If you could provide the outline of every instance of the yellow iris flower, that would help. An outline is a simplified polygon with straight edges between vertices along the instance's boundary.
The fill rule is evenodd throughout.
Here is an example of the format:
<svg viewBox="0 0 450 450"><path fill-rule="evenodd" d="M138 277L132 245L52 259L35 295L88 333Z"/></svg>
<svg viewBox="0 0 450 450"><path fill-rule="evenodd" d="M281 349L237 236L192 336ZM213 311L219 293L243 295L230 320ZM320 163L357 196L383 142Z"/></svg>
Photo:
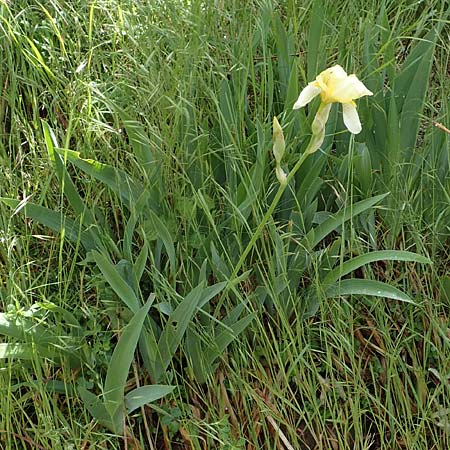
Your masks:
<svg viewBox="0 0 450 450"><path fill-rule="evenodd" d="M354 134L360 133L362 128L356 108L355 100L367 95L373 95L358 78L353 74L349 76L341 66L335 65L319 74L313 82L311 82L303 89L294 105L293 109L297 109L303 107L319 94L322 102L317 113L312 125L312 130L314 135L322 135L329 115L332 103L341 103L343 107L343 115L344 123L349 131Z"/></svg>

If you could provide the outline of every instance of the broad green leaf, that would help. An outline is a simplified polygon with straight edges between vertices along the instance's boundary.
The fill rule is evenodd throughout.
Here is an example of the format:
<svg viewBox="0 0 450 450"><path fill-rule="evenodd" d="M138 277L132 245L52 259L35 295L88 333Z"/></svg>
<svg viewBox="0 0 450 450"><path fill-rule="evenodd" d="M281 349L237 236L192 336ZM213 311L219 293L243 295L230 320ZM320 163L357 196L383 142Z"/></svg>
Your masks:
<svg viewBox="0 0 450 450"><path fill-rule="evenodd" d="M146 174L146 180L149 184L146 188L149 202L156 211L160 201L161 193L164 189L164 185L162 181L162 171L161 173L162 160L161 156L163 155L159 145L154 145L152 150L152 144L144 127L141 123L135 120L122 109L113 104L114 109L119 114L126 132L128 140L132 147L133 151Z"/></svg>
<svg viewBox="0 0 450 450"><path fill-rule="evenodd" d="M55 146L57 146L56 137L46 121L41 121L46 145L50 160L52 161L57 176L64 193L74 210L76 215L81 217L84 224L94 224L94 219L90 211L85 205L63 163L61 155L55 151Z"/></svg>
<svg viewBox="0 0 450 450"><path fill-rule="evenodd" d="M267 56L267 84L266 94L267 98L267 111L272 111L273 106L274 102L275 93L274 68L274 63L269 53ZM305 118L305 113L303 110L301 117Z"/></svg>
<svg viewBox="0 0 450 450"><path fill-rule="evenodd" d="M379 59L380 55L379 45L380 25L369 19L365 21L364 34L363 61L363 66L367 75L363 80L366 85L374 94L367 103L369 112L368 117L371 119L364 123L363 130L364 140L371 151L372 162L375 168L379 168L384 161L384 155L386 144L386 114L385 109L384 86L385 76L384 72L380 67ZM377 22L379 21L384 9L384 2L381 3L379 16ZM361 102L362 107L365 102Z"/></svg>
<svg viewBox="0 0 450 450"><path fill-rule="evenodd" d="M360 213L369 209L386 197L389 194L385 193L368 199L366 199L344 208L336 214L327 219L318 226L309 232L302 241L307 248L313 248L317 245L330 233L335 230L345 222Z"/></svg>
<svg viewBox="0 0 450 450"><path fill-rule="evenodd" d="M163 377L166 370L172 360L174 354L180 344L188 326L197 310L199 304L202 298L204 291L203 283L201 283L190 292L181 302L167 320L158 343L159 359L156 364L154 372L152 375L156 383Z"/></svg>
<svg viewBox="0 0 450 450"><path fill-rule="evenodd" d="M402 107L400 121L400 141L404 149L410 149L414 147L416 142L421 116L425 103L425 99L429 84L431 69L433 63L434 45L432 45L426 52L422 54L420 63L417 67L417 70L411 83Z"/></svg>
<svg viewBox="0 0 450 450"><path fill-rule="evenodd" d="M239 318L242 313L246 308L246 306L244 302L244 299L240 296L241 292L239 292L239 294L238 298L240 299L238 304L229 312L227 316L223 318L221 324L220 322L219 327L226 328L230 328L234 323L238 321Z"/></svg>
<svg viewBox="0 0 450 450"><path fill-rule="evenodd" d="M430 30L422 39L418 40L412 45L412 49L403 63L399 74L396 78L394 84L394 91L397 98L399 112L403 109L403 105L406 98L411 89L422 61L428 58L427 54L431 51L432 53L436 41L438 28L441 28L442 25L438 25L435 29ZM421 87L420 90L427 89L427 85L428 73L425 73L425 86Z"/></svg>
<svg viewBox="0 0 450 450"><path fill-rule="evenodd" d="M40 351L36 353L36 348L32 344L14 343L0 343L0 359L12 358L21 359L26 359L28 360L33 359L33 356L41 356L42 354Z"/></svg>
<svg viewBox="0 0 450 450"><path fill-rule="evenodd" d="M171 393L175 388L175 386L159 385L147 385L135 389L129 392L125 397L125 403L128 414L139 408L149 403L151 403Z"/></svg>
<svg viewBox="0 0 450 450"><path fill-rule="evenodd" d="M115 108L121 118L128 140L132 147L134 153L147 172L156 175L156 173L159 169L160 163L151 148L151 143L143 125L139 122L135 120L124 111L118 108Z"/></svg>
<svg viewBox="0 0 450 450"><path fill-rule="evenodd" d="M224 79L219 83L218 93L217 112L220 119L221 141L225 147L234 143L234 138L232 130L234 124L237 116L235 104L230 86L230 80ZM235 190L237 188L233 186Z"/></svg>
<svg viewBox="0 0 450 450"><path fill-rule="evenodd" d="M18 340L24 340L25 333L24 326L19 325L16 320L11 320L5 313L0 313L0 335L12 337Z"/></svg>
<svg viewBox="0 0 450 450"><path fill-rule="evenodd" d="M140 303L132 287L124 280L115 266L111 263L107 257L97 251L93 251L91 254L103 275L114 291L129 309L134 313L136 313L140 307Z"/></svg>
<svg viewBox="0 0 450 450"><path fill-rule="evenodd" d="M210 337L212 333L207 327L203 328L199 327L190 327L186 332L186 336L184 344L184 351L195 379L199 383L205 382L207 377L210 372L210 368L205 366L206 360L205 346L211 345L211 341ZM207 334L205 339L205 333Z"/></svg>
<svg viewBox="0 0 450 450"><path fill-rule="evenodd" d="M121 421L118 429L114 423L113 423L107 410L104 404L100 398L89 391L83 386L78 386L78 393L84 403L84 405L89 412L96 421L110 430L115 433L122 433L122 423Z"/></svg>
<svg viewBox="0 0 450 450"><path fill-rule="evenodd" d="M76 397L76 390L74 385L62 380L48 380L44 385L46 392L53 394L58 393L56 394L60 394Z"/></svg>
<svg viewBox="0 0 450 450"><path fill-rule="evenodd" d="M65 356L70 358L70 367L74 367L79 366L80 360L79 355L74 354L69 347L67 348L62 348L60 341L58 346L49 344L45 345L26 343L0 343L0 359L11 358L26 360L32 360L35 358L44 358L55 361L59 364L61 362L61 358ZM54 337L54 340L57 341L58 337Z"/></svg>
<svg viewBox="0 0 450 450"><path fill-rule="evenodd" d="M392 29L385 5L387 3L383 0L377 20L377 28L379 29L381 49L380 47L380 54L382 51L384 63L388 65L385 69L387 77L388 82L393 82L395 75L395 65L396 59L394 42Z"/></svg>
<svg viewBox="0 0 450 450"><path fill-rule="evenodd" d="M162 241L167 253L169 260L170 266L172 273L176 273L176 255L173 240L167 228L162 220L150 209L146 213L157 235Z"/></svg>
<svg viewBox="0 0 450 450"><path fill-rule="evenodd" d="M216 296L227 286L228 282L221 282L205 288L201 296L201 298L199 302L198 307L199 308L203 307L203 306Z"/></svg>
<svg viewBox="0 0 450 450"><path fill-rule="evenodd" d="M148 244L146 240L144 240L144 242L138 256L135 261L133 266L133 270L137 285L140 282L144 272L148 258L149 251L148 250Z"/></svg>
<svg viewBox="0 0 450 450"><path fill-rule="evenodd" d="M428 89L433 61L434 47L450 11L448 8L441 16L439 20L433 23L433 28L422 38L417 40L414 44L408 56L403 63L400 74L396 78L394 84L394 91L400 115L401 131L401 144L404 149L409 149L408 154L411 154L411 150L414 146L416 141L420 123L421 116L425 102L426 93Z"/></svg>
<svg viewBox="0 0 450 450"><path fill-rule="evenodd" d="M229 278L231 274L226 263L224 261L215 246L214 241L211 241L211 261L214 271L218 276L219 274L221 278L224 278L229 279Z"/></svg>
<svg viewBox="0 0 450 450"><path fill-rule="evenodd" d="M301 174L296 195L296 197L302 207L301 211L303 212L305 208L309 206L317 197L317 192L323 183L322 179L319 177L327 158L319 158L315 161L311 158L305 161L305 171L303 167L298 171L302 173Z"/></svg>
<svg viewBox="0 0 450 450"><path fill-rule="evenodd" d="M86 173L92 176L98 180L104 183L130 208L137 203L140 196L144 191L144 187L137 181L133 179L124 171L91 159L85 159L81 158L79 152L63 149L56 149L56 151Z"/></svg>
<svg viewBox="0 0 450 450"><path fill-rule="evenodd" d="M342 237L338 236L331 245L322 251L318 250L321 254L320 261L320 267L318 273L319 279L323 279L335 266L337 261L341 254L342 250Z"/></svg>
<svg viewBox="0 0 450 450"><path fill-rule="evenodd" d="M125 224L125 228L123 232L123 244L122 242L123 253L125 257L129 261L133 261L133 240L137 222L138 220L138 215L133 211L132 211L129 218Z"/></svg>
<svg viewBox="0 0 450 450"><path fill-rule="evenodd" d="M400 161L402 145L400 134L400 124L396 101L394 95L391 95L389 106L389 110L387 122L387 138L385 156L384 165L386 173L386 180L398 169L398 162Z"/></svg>
<svg viewBox="0 0 450 450"><path fill-rule="evenodd" d="M362 53L364 71L368 74L363 80L365 85L375 94L381 90L383 86L383 75L379 68L378 55L379 40L380 26L373 23L373 20L366 20L363 28L364 30L364 39ZM385 7L381 6L381 10Z"/></svg>
<svg viewBox="0 0 450 450"><path fill-rule="evenodd" d="M318 0L312 1L311 17L308 36L307 61L307 82L313 81L319 72L320 57L324 58L323 50L321 43L322 32L325 14L325 7L324 3Z"/></svg>
<svg viewBox="0 0 450 450"><path fill-rule="evenodd" d="M51 333L51 329L38 324L36 321L30 320L23 318L10 318L6 313L0 313L0 335L6 336L29 343L37 344L41 346L55 345L56 346L61 345L61 336L56 336Z"/></svg>
<svg viewBox="0 0 450 450"><path fill-rule="evenodd" d="M442 302L450 303L450 276L443 276L439 278L440 284L440 297Z"/></svg>
<svg viewBox="0 0 450 450"><path fill-rule="evenodd" d="M299 82L298 68L297 64L292 64L290 74L289 80L286 92L286 96L284 104L284 110L287 112L286 117L283 122L287 121L296 113L292 108L292 106L296 101L299 94L298 86Z"/></svg>
<svg viewBox="0 0 450 450"><path fill-rule="evenodd" d="M356 175L362 190L364 197L369 197L368 193L369 193L372 186L372 169L371 158L370 153L366 145L367 144L357 143L356 146L357 155L355 155L353 163L355 168Z"/></svg>
<svg viewBox="0 0 450 450"><path fill-rule="evenodd" d="M134 357L134 354L144 322L154 299L153 295L146 304L140 309L136 313L130 321L124 328L111 358L106 377L104 392L104 400L105 406L112 420L118 427L122 420L122 416L123 412L121 408L124 400L124 392L131 364Z"/></svg>
<svg viewBox="0 0 450 450"><path fill-rule="evenodd" d="M245 308L244 304L240 302L229 314L224 320L220 322L208 315L205 316L209 323L205 322L204 326L188 328L186 335L186 340L184 348L186 355L191 364L191 368L197 381L201 383L205 382L207 377L214 372L214 361L221 356L229 344L243 332L254 318L254 313L249 315L240 320L239 317ZM215 327L214 322L218 322Z"/></svg>
<svg viewBox="0 0 450 450"><path fill-rule="evenodd" d="M61 336L60 333L54 335L52 327L48 327L38 324L36 320L26 319L22 317L13 318L4 313L0 313L0 336L5 336L21 342L15 343L8 343L0 344L0 354L3 359L14 353L18 358L25 359L31 359L36 356L42 357L54 360L59 364L63 358L68 367L79 367L82 356L80 352L80 345L76 333L70 336Z"/></svg>
<svg viewBox="0 0 450 450"><path fill-rule="evenodd" d="M336 282L343 276L367 264L377 261L386 260L415 262L425 264L431 264L432 262L427 258L418 254L406 251L387 250L383 251L375 251L356 257L344 262L342 265L330 271L321 283L325 285Z"/></svg>
<svg viewBox="0 0 450 450"><path fill-rule="evenodd" d="M250 314L245 317L237 321L233 324L226 327L226 328L220 325L216 327L224 329L218 333L214 339L214 343L213 352L209 352L207 360L207 365L211 366L216 358L223 354L223 353L230 343L238 337L248 326L255 318L255 314Z"/></svg>
<svg viewBox="0 0 450 450"><path fill-rule="evenodd" d="M23 202L9 198L0 198L3 203L14 209L16 213L23 210L25 216L36 221L58 233L62 234L69 240L76 243L80 241L84 248L88 251L99 247L99 242L95 240L90 232L86 230L84 230L79 220L74 220L67 217L61 213L29 202Z"/></svg>
<svg viewBox="0 0 450 450"><path fill-rule="evenodd" d="M206 285L208 277L207 273L208 265L208 260L206 259L204 259L200 269L198 272L198 275L197 284L204 282Z"/></svg>
<svg viewBox="0 0 450 450"><path fill-rule="evenodd" d="M71 326L73 331L77 332L80 328L80 324L79 322L73 313L66 309L53 303L48 301L42 302L36 302L35 305L41 308L51 312L53 314L55 314L65 321L69 325Z"/></svg>
<svg viewBox="0 0 450 450"><path fill-rule="evenodd" d="M278 70L279 88L282 99L286 99L286 93L289 82L291 62L289 61L293 58L289 54L289 43L290 37L286 31L285 27L278 12L274 10L273 19L273 34L275 38L277 55L276 61Z"/></svg>
<svg viewBox="0 0 450 450"><path fill-rule="evenodd" d="M346 279L325 288L324 294L326 298L338 297L348 295L364 295L388 298L410 303L414 303L408 295L398 289L383 282L372 280L359 279L353 278L355 279Z"/></svg>
<svg viewBox="0 0 450 450"><path fill-rule="evenodd" d="M142 331L141 335L139 339L139 350L143 360L145 367L149 373L151 377L152 381L154 381L153 373L159 357L158 345L158 341L159 333L157 336L155 330L156 326L152 320L151 316L149 316L150 327L144 327Z"/></svg>
<svg viewBox="0 0 450 450"><path fill-rule="evenodd" d="M238 207L239 212L236 213L236 217L241 220L244 225L245 225L252 208L257 200L260 189L262 185L262 181L263 170L258 161L257 161L248 172L248 176L242 179L242 181L238 188L242 193L243 200L240 203Z"/></svg>

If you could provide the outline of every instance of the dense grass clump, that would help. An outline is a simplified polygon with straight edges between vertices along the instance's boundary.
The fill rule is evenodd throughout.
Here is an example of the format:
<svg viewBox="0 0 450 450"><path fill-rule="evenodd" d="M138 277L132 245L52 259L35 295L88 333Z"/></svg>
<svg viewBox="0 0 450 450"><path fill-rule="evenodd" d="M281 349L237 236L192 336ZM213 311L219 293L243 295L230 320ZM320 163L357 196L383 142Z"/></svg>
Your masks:
<svg viewBox="0 0 450 450"><path fill-rule="evenodd" d="M0 280L0 447L7 449L164 449L446 449L450 444L450 282L449 221L450 217L449 12L445 0L364 2L360 1L117 1L0 1ZM320 151L305 157L318 100L297 112L291 109L301 89L321 71L336 64L357 75L375 95L357 101L363 132L352 136L343 125L341 108L333 107ZM286 145L281 165L287 174L299 166L283 192L277 179L272 151L272 117L279 117Z"/></svg>

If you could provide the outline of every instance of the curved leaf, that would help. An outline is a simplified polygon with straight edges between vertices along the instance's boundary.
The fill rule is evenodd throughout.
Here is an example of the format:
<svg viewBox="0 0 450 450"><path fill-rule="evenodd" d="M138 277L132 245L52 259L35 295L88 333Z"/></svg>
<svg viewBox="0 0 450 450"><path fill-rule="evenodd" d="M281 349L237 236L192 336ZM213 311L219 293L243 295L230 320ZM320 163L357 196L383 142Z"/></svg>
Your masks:
<svg viewBox="0 0 450 450"><path fill-rule="evenodd" d="M95 222L94 218L91 212L86 206L70 176L63 162L62 156L55 151L55 146L57 146L56 138L53 131L50 127L47 122L42 120L41 122L45 141L49 157L52 162L57 176L64 193L74 210L77 216L81 216L84 224L94 224Z"/></svg>
<svg viewBox="0 0 450 450"><path fill-rule="evenodd" d="M201 302L204 292L203 282L188 293L170 316L162 332L158 342L158 347L159 357L156 362L152 377L155 381L159 381L164 376L165 372L182 340L187 328L196 312L199 304Z"/></svg>
<svg viewBox="0 0 450 450"><path fill-rule="evenodd" d="M104 403L107 410L111 418L117 429L121 429L122 415L121 407L123 403L125 387L131 365L142 328L150 307L154 299L154 294L147 303L140 309L136 313L130 321L124 328L112 356L108 369L105 382Z"/></svg>
<svg viewBox="0 0 450 450"><path fill-rule="evenodd" d="M79 152L63 149L54 149L60 154L86 173L92 176L98 180L106 184L130 208L137 203L140 196L144 191L144 187L140 183L129 176L126 172L106 164L90 159L85 159L81 158Z"/></svg>
<svg viewBox="0 0 450 450"><path fill-rule="evenodd" d="M99 252L95 251L92 251L92 255L96 263L100 269L103 275L114 291L129 309L135 313L136 313L140 306L139 301L133 289L122 277L116 267L109 260L109 259Z"/></svg>
<svg viewBox="0 0 450 450"><path fill-rule="evenodd" d="M153 228L157 235L161 240L166 250L169 260L172 273L175 273L176 267L176 254L174 245L173 240L166 226L162 220L150 209L148 209L147 214Z"/></svg>
<svg viewBox="0 0 450 450"><path fill-rule="evenodd" d="M302 241L307 248L313 248L319 243L330 233L340 226L345 222L355 216L369 209L379 202L389 194L385 193L368 199L366 199L344 208L336 214L327 219L318 226L309 232Z"/></svg>
<svg viewBox="0 0 450 450"><path fill-rule="evenodd" d="M329 298L350 295L367 295L388 298L405 302L414 303L412 299L408 295L396 288L380 281L359 279L347 279L327 287L325 290L325 297Z"/></svg>
<svg viewBox="0 0 450 450"><path fill-rule="evenodd" d="M125 401L127 412L130 413L139 408L149 403L151 403L171 393L175 388L175 386L161 385L147 385L135 389L129 392L125 397Z"/></svg>
<svg viewBox="0 0 450 450"><path fill-rule="evenodd" d="M369 263L382 260L389 260L415 262L425 264L431 264L432 262L427 258L418 254L406 251L387 250L385 251L375 251L356 257L344 262L343 264L329 272L322 282L325 285L336 282L343 276Z"/></svg>
<svg viewBox="0 0 450 450"><path fill-rule="evenodd" d="M78 219L74 220L61 213L36 204L3 197L0 200L9 207L15 210L15 213L23 210L25 216L36 221L58 233L63 233L67 239L75 243L79 241L87 251L100 247L100 243L97 239L93 231L89 230L84 230L82 225Z"/></svg>
<svg viewBox="0 0 450 450"><path fill-rule="evenodd" d="M116 433L120 430L116 429L114 423L112 422L104 403L102 402L100 397L97 396L82 386L78 386L78 393L84 403L84 405L94 419L107 428Z"/></svg>

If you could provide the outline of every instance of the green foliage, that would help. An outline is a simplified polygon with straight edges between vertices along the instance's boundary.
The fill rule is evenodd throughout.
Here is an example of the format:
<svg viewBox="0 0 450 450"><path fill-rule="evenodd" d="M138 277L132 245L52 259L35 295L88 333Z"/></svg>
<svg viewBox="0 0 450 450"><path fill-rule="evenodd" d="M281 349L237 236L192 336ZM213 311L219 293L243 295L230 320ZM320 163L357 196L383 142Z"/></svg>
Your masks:
<svg viewBox="0 0 450 450"><path fill-rule="evenodd" d="M78 332L79 324L76 318L71 313L47 301L46 303L36 303L28 309L18 309L12 304L8 305L8 311L0 314L0 335L13 339L20 343L2 343L1 359L10 358L15 358L27 360L33 359L36 355L53 360L59 364L64 359L74 368L81 364L82 353L79 352L80 336ZM55 327L57 321L65 321L67 326L65 334L61 334L62 323ZM48 315L54 316L53 321Z"/></svg>
<svg viewBox="0 0 450 450"><path fill-rule="evenodd" d="M170 393L175 388L171 386L154 385L139 387L125 394L125 388L130 368L145 319L154 300L153 295L143 307L136 311L135 315L124 328L112 355L108 368L102 396L98 397L94 395L81 385L79 389L80 395L92 415L97 421L110 429L115 433L123 434L124 412L124 405L130 413L135 409L148 403L153 402Z"/></svg>
<svg viewBox="0 0 450 450"><path fill-rule="evenodd" d="M431 124L433 120L429 115L444 115L448 105L443 104L430 110L427 94L434 76L433 69L436 48L448 18L448 12L442 4L438 10L437 19L425 27L419 27L411 38L411 44L406 55L402 55L400 68L396 68L395 44L398 39L392 27L385 1L374 24L366 23L364 50L364 63L367 75L367 86L375 92L375 97L365 106L367 117L372 119L364 129L364 140L371 156L372 166L377 172L374 190L385 190L387 185L393 194L387 203L389 208L394 211L406 200L421 209L425 223L435 226L441 232L445 230L436 222L436 209L419 206L417 202L429 202L433 205L439 205L439 213L449 214L442 209L444 188L447 182L445 173L449 168L444 139L430 146L423 129ZM404 223L395 214L387 213L386 218L396 233ZM443 166L435 175L435 164L438 159ZM417 151L417 147L425 140L424 151ZM426 183L422 183L425 173L429 173Z"/></svg>
<svg viewBox="0 0 450 450"><path fill-rule="evenodd" d="M448 128L448 12L443 1L325 2L272 1L60 2L33 4L22 0L0 3L0 36L2 43L0 118L0 309L0 448L229 448L290 446L297 448L419 449L448 447L448 302L449 138L444 129L430 125L435 121ZM291 109L299 91L323 69L336 63L357 74L376 95L357 101L364 132L353 138L344 132L339 108L332 109L321 150L305 158L317 102L298 112ZM271 151L271 123L275 115L282 125L286 143L281 168L291 175L286 189L279 191Z"/></svg>

